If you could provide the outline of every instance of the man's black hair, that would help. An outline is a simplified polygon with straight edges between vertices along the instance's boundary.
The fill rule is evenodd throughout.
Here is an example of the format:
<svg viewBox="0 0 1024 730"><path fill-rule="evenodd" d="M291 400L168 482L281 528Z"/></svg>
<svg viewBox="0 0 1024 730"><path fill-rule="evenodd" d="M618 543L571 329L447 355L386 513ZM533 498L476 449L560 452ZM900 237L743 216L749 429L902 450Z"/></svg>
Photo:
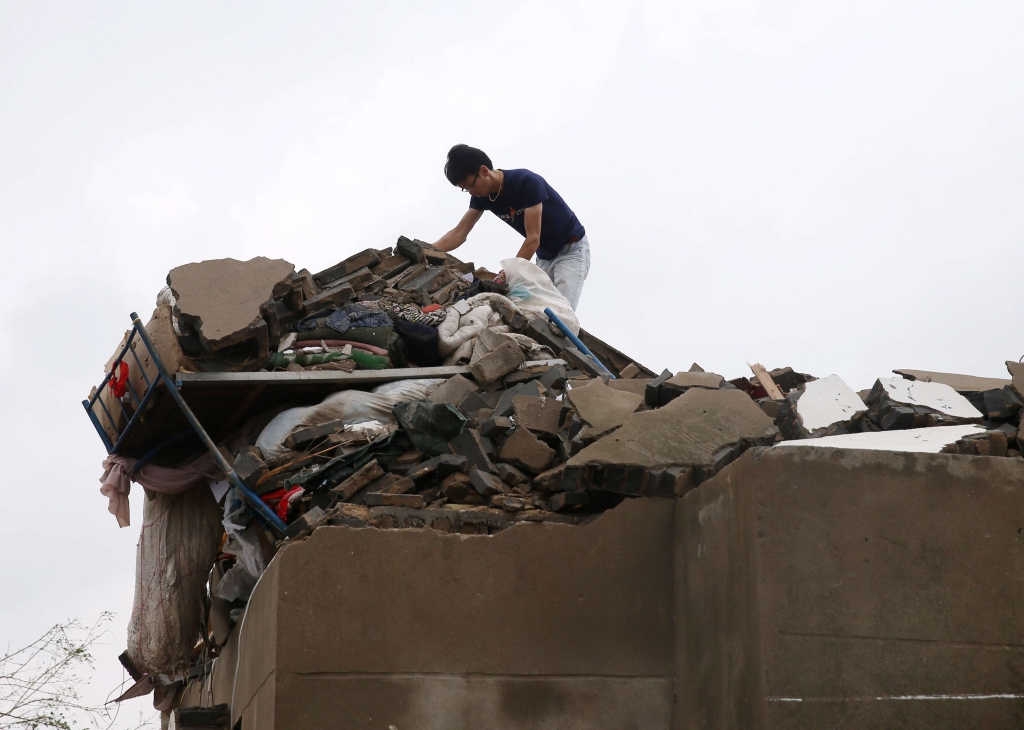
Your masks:
<svg viewBox="0 0 1024 730"><path fill-rule="evenodd" d="M457 144L449 150L444 170L446 178L454 185L458 185L468 177L478 172L481 164L493 170L491 159L482 150L463 144Z"/></svg>

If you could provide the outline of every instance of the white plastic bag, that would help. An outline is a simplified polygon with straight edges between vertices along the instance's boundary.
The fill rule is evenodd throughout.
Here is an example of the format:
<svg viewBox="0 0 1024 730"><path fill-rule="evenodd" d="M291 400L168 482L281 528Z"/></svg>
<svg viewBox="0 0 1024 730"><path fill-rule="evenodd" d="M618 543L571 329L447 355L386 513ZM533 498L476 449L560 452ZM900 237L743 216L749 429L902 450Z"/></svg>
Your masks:
<svg viewBox="0 0 1024 730"><path fill-rule="evenodd" d="M253 577L243 565L237 563L225 572L224 576L220 580L214 593L215 596L230 602L240 598L244 600L248 600L258 580L257 576Z"/></svg>
<svg viewBox="0 0 1024 730"><path fill-rule="evenodd" d="M355 390L345 390L328 395L319 405L289 409L280 413L264 428L256 442L266 460L273 459L287 451L284 443L288 436L298 429L322 424L335 420L342 420L345 425L373 421L388 423L396 422L391 411L396 403L423 400L442 383L445 379L411 379L389 382L376 387L370 392Z"/></svg>
<svg viewBox="0 0 1024 730"><path fill-rule="evenodd" d="M265 567L259 540L252 526L254 517L241 491L236 487L232 487L226 495L224 506L224 515L222 520L228 539L222 551L236 556L236 567L240 566L255 579L261 575Z"/></svg>
<svg viewBox="0 0 1024 730"><path fill-rule="evenodd" d="M508 287L507 295L525 314L533 314L547 318L543 310L549 307L576 336L580 332L580 323L568 300L559 292L547 274L534 263L523 258L513 258L500 261Z"/></svg>

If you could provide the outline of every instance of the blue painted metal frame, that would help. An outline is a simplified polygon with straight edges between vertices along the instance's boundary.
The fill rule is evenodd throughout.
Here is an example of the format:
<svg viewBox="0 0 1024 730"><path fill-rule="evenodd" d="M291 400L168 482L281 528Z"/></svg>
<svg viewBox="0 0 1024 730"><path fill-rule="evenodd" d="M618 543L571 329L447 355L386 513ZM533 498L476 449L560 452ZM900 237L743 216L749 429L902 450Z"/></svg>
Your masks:
<svg viewBox="0 0 1024 730"><path fill-rule="evenodd" d="M600 361L550 308L545 308L544 311L550 321L556 325L568 339L572 342L574 346L584 354L592 359L600 370L604 371L613 380L618 378Z"/></svg>
<svg viewBox="0 0 1024 730"><path fill-rule="evenodd" d="M131 315L132 328L125 344L115 360L111 373L107 373L96 392L83 402L83 406L103 442L108 454L116 453L120 448L162 382L193 430L210 452L218 466L232 485L240 489L253 510L270 525L283 534L287 525L240 478L218 449L181 395L174 380L168 373L138 315L134 311ZM128 379L127 391L135 411L130 417L124 404L117 400L126 424L115 442L111 441L95 410L97 402L113 431L118 432L116 422L101 397L108 386L114 370L123 360L128 352L132 354L140 373L146 384L146 392L140 397ZM137 336L146 348L158 372L158 377L150 381L132 345ZM155 456L155 452L184 435L178 434L149 452L140 461L144 463Z"/></svg>

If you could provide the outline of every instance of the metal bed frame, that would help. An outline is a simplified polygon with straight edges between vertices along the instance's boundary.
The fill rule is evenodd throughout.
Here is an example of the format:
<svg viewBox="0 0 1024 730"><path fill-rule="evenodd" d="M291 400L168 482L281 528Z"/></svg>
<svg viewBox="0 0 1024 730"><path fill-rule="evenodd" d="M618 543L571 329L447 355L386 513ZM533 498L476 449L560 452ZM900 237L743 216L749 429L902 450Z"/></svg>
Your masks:
<svg viewBox="0 0 1024 730"><path fill-rule="evenodd" d="M131 312L132 326L125 343L115 360L111 372L107 373L93 394L81 402L109 454L117 453L140 420L147 406L162 383L192 429L186 430L165 440L146 453L135 465L136 470L154 458L161 450L194 432L211 454L229 482L240 490L255 513L282 535L287 525L239 477L229 462L225 459L182 396L174 379L167 371L150 337L137 313ZM102 397L106 391L113 395L109 384L122 363L132 367L125 359L129 351L145 384L145 392L138 394L129 377L125 380L126 392L135 410L130 415L119 397L115 398L125 422L123 429L117 428L117 422ZM137 339L146 349L157 371L157 376L150 380L133 346ZM117 437L113 442L99 418L102 414Z"/></svg>

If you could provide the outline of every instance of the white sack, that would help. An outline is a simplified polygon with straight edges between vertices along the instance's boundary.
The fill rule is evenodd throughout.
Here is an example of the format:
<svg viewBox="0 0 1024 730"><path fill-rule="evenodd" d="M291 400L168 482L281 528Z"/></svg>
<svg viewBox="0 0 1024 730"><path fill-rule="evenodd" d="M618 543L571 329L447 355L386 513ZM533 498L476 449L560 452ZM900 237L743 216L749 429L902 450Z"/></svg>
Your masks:
<svg viewBox="0 0 1024 730"><path fill-rule="evenodd" d="M376 420L385 423L395 423L391 410L397 403L423 400L446 380L442 379L411 379L390 382L378 386L369 392L357 390L345 390L328 395L319 405L289 409L280 413L264 428L256 442L266 460L270 460L279 456L287 451L284 442L290 434L299 429L318 425L339 419L346 425Z"/></svg>
<svg viewBox="0 0 1024 730"><path fill-rule="evenodd" d="M547 318L543 310L549 307L576 336L580 331L580 323L568 300L558 291L548 275L533 262L520 258L513 258L500 261L508 288L507 297L516 303L525 314L532 314Z"/></svg>

